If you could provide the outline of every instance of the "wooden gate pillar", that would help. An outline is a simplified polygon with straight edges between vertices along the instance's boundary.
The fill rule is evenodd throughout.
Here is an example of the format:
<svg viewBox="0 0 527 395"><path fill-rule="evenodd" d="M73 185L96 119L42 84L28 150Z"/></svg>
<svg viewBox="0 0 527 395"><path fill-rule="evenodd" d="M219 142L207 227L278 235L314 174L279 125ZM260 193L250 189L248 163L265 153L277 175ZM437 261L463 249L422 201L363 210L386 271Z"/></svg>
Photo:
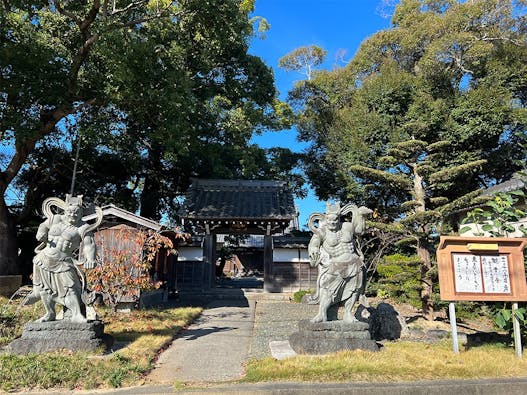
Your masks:
<svg viewBox="0 0 527 395"><path fill-rule="evenodd" d="M203 249L203 277L202 290L208 290L215 287L216 255L216 234L206 234L204 238Z"/></svg>
<svg viewBox="0 0 527 395"><path fill-rule="evenodd" d="M273 257L273 244L272 237L269 233L264 236L264 290L268 292L276 292L275 287L273 283L272 269Z"/></svg>

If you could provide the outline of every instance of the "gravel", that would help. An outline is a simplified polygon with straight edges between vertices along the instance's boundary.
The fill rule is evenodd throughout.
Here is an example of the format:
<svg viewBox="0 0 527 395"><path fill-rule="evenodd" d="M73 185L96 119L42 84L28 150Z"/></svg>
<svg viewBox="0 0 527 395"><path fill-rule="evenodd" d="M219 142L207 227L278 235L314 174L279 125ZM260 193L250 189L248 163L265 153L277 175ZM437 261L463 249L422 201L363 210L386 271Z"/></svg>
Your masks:
<svg viewBox="0 0 527 395"><path fill-rule="evenodd" d="M263 299L256 302L253 332L249 352L249 359L258 359L271 356L269 345L269 341L279 341L288 340L290 335L298 330L298 322L301 320L309 319L315 316L318 310L318 305L311 305L286 301L276 301Z"/></svg>

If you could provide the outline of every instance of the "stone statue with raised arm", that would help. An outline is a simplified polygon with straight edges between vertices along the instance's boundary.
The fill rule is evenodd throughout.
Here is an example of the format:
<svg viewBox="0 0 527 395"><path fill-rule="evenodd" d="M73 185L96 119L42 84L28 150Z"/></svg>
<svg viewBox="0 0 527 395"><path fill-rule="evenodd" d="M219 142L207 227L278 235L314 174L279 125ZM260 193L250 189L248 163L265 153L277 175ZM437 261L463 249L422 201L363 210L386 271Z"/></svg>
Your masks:
<svg viewBox="0 0 527 395"><path fill-rule="evenodd" d="M313 233L308 248L311 266L318 267L319 271L317 282L317 292L314 298L320 304L318 313L310 322L315 323L328 321L328 312L331 307L344 303L344 322L356 322L352 310L360 295L364 294L365 280L365 272L363 255L357 243L356 237L365 231L365 216L373 211L363 206L359 207L353 204L347 204L341 207L339 203L327 203L325 214L315 213L310 216L308 224ZM350 222L342 221L341 217L351 213L352 217ZM329 320L336 319L336 315Z"/></svg>
<svg viewBox="0 0 527 395"><path fill-rule="evenodd" d="M86 290L86 278L80 266L83 265L85 269L93 268L97 264L96 257L96 249L92 232L102 222L102 210L97 206L97 220L93 225L82 220L83 215L82 196L75 196L67 195L65 201L54 197L46 199L43 203L42 210L46 218L44 222L39 226L36 237L40 243L35 250L36 254L33 260L33 289L31 297L41 299L47 313L36 322L56 321L56 304L62 305L68 313L64 315L65 319L73 322L82 323L87 321L83 311L85 307L82 298L83 291ZM60 210L56 214L52 209L53 205ZM82 252L79 259L78 252L82 245Z"/></svg>

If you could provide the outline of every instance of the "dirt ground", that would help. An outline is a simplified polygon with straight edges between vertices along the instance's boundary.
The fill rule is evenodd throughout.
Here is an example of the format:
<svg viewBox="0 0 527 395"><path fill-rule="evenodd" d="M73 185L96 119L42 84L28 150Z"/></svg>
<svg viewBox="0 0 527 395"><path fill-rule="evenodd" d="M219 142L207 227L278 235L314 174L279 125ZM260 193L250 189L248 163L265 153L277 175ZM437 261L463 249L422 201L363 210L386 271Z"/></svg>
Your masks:
<svg viewBox="0 0 527 395"><path fill-rule="evenodd" d="M448 310L435 312L435 319L432 321L426 320L421 313L420 310L409 304L396 302L388 299L372 298L368 298L370 305L376 307L380 303L387 303L393 306L400 316L402 321L406 324L407 329L414 334L420 331L428 332L429 331L451 331L451 327L448 315ZM498 331L489 317L481 317L477 319L461 319L457 316L457 328L458 332L462 332L468 334L481 333L479 332L487 333L496 332ZM406 335L411 337L411 333Z"/></svg>

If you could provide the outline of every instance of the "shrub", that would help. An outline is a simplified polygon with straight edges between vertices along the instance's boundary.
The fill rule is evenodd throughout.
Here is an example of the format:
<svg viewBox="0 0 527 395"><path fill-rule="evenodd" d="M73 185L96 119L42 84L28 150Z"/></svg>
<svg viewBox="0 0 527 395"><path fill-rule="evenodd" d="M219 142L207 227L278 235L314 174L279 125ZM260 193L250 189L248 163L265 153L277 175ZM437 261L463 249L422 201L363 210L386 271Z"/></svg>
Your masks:
<svg viewBox="0 0 527 395"><path fill-rule="evenodd" d="M383 257L377 266L377 281L369 285L368 292L376 292L377 296L382 297L388 297L400 302L404 302L409 303L416 307L421 307L420 294L421 285L420 282L420 276L421 260L416 256L407 256L400 254L394 254Z"/></svg>
<svg viewBox="0 0 527 395"><path fill-rule="evenodd" d="M311 294L313 292L310 290L299 290L293 294L293 301L297 303L301 303L303 297L307 294Z"/></svg>
<svg viewBox="0 0 527 395"><path fill-rule="evenodd" d="M140 292L159 288L162 284L153 280L149 273L156 254L163 248L169 253L173 252L173 245L170 239L154 232L146 232L133 229L121 229L116 237L117 242L113 244L113 248L109 251L105 251L106 260L92 270L87 271L87 277L91 290L102 294L115 311L119 303L126 301L137 302L140 296Z"/></svg>
<svg viewBox="0 0 527 395"><path fill-rule="evenodd" d="M527 236L527 229L523 224L516 228L511 224L518 222L527 216L527 212L518 207L521 201L525 199L524 191L513 191L505 193L499 193L490 200L486 202L483 208L476 208L467 213L466 217L463 219L462 224L473 223L476 227L477 235L484 235L483 232L487 232L493 237L508 237L517 230L523 233L523 237ZM461 233L471 230L469 226L465 226L460 229Z"/></svg>

